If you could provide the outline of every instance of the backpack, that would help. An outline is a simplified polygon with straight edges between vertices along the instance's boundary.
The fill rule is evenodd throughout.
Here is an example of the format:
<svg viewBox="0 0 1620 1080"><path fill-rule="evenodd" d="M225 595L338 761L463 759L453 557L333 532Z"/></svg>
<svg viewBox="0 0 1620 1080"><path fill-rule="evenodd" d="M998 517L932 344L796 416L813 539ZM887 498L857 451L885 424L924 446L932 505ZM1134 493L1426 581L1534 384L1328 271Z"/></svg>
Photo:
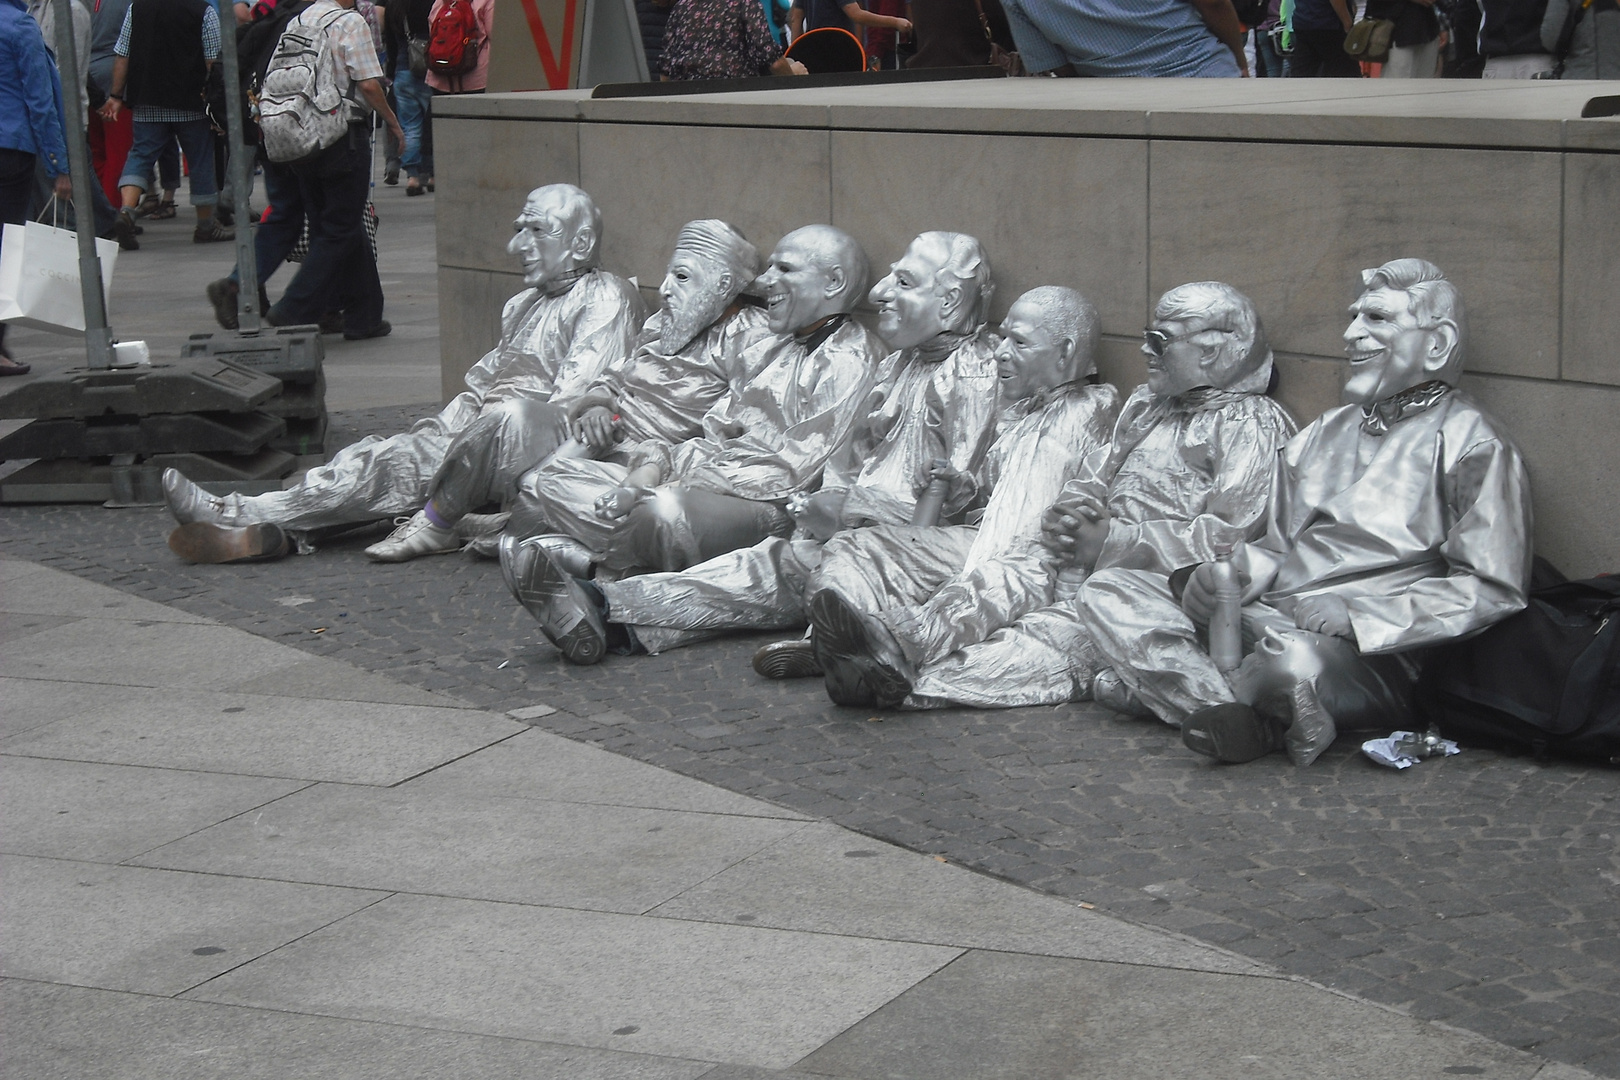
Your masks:
<svg viewBox="0 0 1620 1080"><path fill-rule="evenodd" d="M460 76L476 68L481 45L478 25L472 9L471 0L446 0L430 20L428 43L426 50L427 70L445 77Z"/></svg>
<svg viewBox="0 0 1620 1080"><path fill-rule="evenodd" d="M310 24L299 18L287 24L271 57L259 92L257 118L266 154L270 161L285 165L308 161L345 138L349 126L348 95L340 91L336 65L327 32L329 26L348 11L340 8L318 23Z"/></svg>
<svg viewBox="0 0 1620 1080"><path fill-rule="evenodd" d="M1418 706L1447 738L1469 745L1620 765L1620 576L1603 576L1584 580L1560 582L1531 590L1528 607L1476 636L1435 649L1425 661L1417 687Z"/></svg>
<svg viewBox="0 0 1620 1080"><path fill-rule="evenodd" d="M261 0L254 6L255 16L251 23L239 31L237 41L239 73L243 88L244 143L255 146L262 140L256 122L255 105L282 33L290 22L311 4L314 0L284 0L269 7Z"/></svg>

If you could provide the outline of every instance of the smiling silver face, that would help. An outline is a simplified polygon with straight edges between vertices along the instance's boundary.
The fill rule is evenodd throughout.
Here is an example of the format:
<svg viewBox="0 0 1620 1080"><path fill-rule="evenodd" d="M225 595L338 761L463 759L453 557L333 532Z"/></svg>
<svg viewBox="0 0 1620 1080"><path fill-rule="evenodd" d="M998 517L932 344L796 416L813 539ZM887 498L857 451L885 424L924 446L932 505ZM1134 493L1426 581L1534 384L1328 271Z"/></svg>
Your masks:
<svg viewBox="0 0 1620 1080"><path fill-rule="evenodd" d="M909 245L902 258L891 266L889 273L874 286L868 297L878 311L877 332L890 347L897 350L917 346L949 329L946 321L940 275L949 258L949 252L926 237L920 237Z"/></svg>
<svg viewBox="0 0 1620 1080"><path fill-rule="evenodd" d="M1352 321L1344 333L1345 350L1351 368L1342 394L1345 404L1369 405L1431 379L1430 359L1434 352L1434 333L1421 326L1411 308L1411 295L1404 290L1381 287L1367 290L1351 307Z"/></svg>

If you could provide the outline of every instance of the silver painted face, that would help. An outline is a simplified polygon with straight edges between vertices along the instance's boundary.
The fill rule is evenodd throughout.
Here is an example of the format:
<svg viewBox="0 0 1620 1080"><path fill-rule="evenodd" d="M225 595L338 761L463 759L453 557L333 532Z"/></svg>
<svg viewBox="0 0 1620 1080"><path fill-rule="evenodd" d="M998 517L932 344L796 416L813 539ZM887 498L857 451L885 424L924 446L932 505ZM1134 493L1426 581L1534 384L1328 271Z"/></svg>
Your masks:
<svg viewBox="0 0 1620 1080"><path fill-rule="evenodd" d="M518 256L522 264L525 284L530 287L539 287L557 278L573 266L572 246L575 238L561 215L559 201L543 191L538 197L527 202L514 223L514 235L507 248L509 253Z"/></svg>
<svg viewBox="0 0 1620 1080"><path fill-rule="evenodd" d="M768 326L776 333L792 333L808 327L840 309L835 297L838 283L832 271L821 266L816 259L812 236L806 234L806 230L800 230L783 238L772 253L765 270L756 281L765 297Z"/></svg>
<svg viewBox="0 0 1620 1080"><path fill-rule="evenodd" d="M1387 288L1368 289L1351 307L1352 320L1343 337L1350 364L1350 372L1342 394L1344 403L1370 405L1435 377L1446 359L1433 331L1420 326L1410 307L1411 298L1407 291ZM1430 360L1441 361L1431 368Z"/></svg>
<svg viewBox="0 0 1620 1080"><path fill-rule="evenodd" d="M950 256L937 245L920 238L913 241L900 260L892 265L889 273L872 288L868 297L878 309L877 331L890 347L897 350L918 345L950 329L945 320L939 274Z"/></svg>
<svg viewBox="0 0 1620 1080"><path fill-rule="evenodd" d="M685 347L704 329L720 317L730 302L725 272L712 261L690 251L677 249L670 262L659 293L663 303L660 324L660 350L666 354L672 354Z"/></svg>
<svg viewBox="0 0 1620 1080"><path fill-rule="evenodd" d="M1071 341L1055 336L1050 328L1045 310L1035 302L1021 299L1013 304L1000 326L1002 339L995 353L1002 402L1008 402L1025 399L1050 390L1068 381L1072 370Z"/></svg>
<svg viewBox="0 0 1620 1080"><path fill-rule="evenodd" d="M1161 397L1175 397L1199 386L1212 384L1212 364L1211 347L1219 344L1219 336L1228 333L1221 328L1210 326L1201 320L1155 320L1144 332L1144 343L1140 349L1147 359L1148 375L1147 384L1153 393Z"/></svg>

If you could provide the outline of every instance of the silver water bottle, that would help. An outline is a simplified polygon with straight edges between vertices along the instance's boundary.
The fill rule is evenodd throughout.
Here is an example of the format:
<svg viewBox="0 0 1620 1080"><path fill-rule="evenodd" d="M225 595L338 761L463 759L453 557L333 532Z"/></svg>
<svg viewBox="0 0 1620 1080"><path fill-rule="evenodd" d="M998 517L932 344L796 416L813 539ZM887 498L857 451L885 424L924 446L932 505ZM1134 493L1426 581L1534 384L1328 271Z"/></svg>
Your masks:
<svg viewBox="0 0 1620 1080"><path fill-rule="evenodd" d="M941 478L934 478L929 483L923 493L917 500L910 522L912 526L928 527L938 524L950 490L950 482ZM949 464L945 459L935 459L933 464L936 468Z"/></svg>
<svg viewBox="0 0 1620 1080"><path fill-rule="evenodd" d="M1237 568L1233 562L1233 545L1215 545L1216 560L1213 564L1214 582L1214 608L1208 628L1209 655L1218 669L1224 673L1234 671L1242 662L1241 621L1242 589Z"/></svg>

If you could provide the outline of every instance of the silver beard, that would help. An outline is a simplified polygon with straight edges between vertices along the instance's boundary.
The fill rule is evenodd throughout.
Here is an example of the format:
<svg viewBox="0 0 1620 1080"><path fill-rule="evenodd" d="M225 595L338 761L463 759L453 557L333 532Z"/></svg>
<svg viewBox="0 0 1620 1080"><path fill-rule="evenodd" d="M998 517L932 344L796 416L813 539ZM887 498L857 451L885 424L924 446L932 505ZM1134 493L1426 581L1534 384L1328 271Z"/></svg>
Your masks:
<svg viewBox="0 0 1620 1080"><path fill-rule="evenodd" d="M678 308L667 304L661 313L660 330L660 351L666 355L673 355L691 343L697 335L720 317L728 303L724 296L706 292L702 297Z"/></svg>

